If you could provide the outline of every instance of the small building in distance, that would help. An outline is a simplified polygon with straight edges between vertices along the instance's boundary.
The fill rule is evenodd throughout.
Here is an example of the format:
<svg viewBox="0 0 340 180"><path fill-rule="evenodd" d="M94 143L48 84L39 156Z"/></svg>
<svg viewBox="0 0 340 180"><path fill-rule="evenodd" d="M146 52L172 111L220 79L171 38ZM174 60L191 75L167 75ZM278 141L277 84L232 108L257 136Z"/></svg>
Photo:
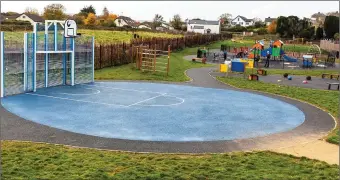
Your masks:
<svg viewBox="0 0 340 180"><path fill-rule="evenodd" d="M272 23L272 22L276 20L276 18L273 18L269 17L264 19L266 20L264 21L267 27L268 26Z"/></svg>
<svg viewBox="0 0 340 180"><path fill-rule="evenodd" d="M44 23L45 20L40 16L35 14L21 13L23 14L18 15L15 19L15 20L20 21L29 21L33 26L34 24L35 23Z"/></svg>
<svg viewBox="0 0 340 180"><path fill-rule="evenodd" d="M202 20L196 19L198 20L188 20L187 23L187 32L192 32L204 34L220 34L221 28L220 21L214 21Z"/></svg>
<svg viewBox="0 0 340 180"><path fill-rule="evenodd" d="M238 15L238 16L231 21L231 25L234 26L239 25L245 27L254 25L254 21L253 19L249 19L243 16Z"/></svg>
<svg viewBox="0 0 340 180"><path fill-rule="evenodd" d="M133 28L137 28L137 22L135 21L129 17L124 16L120 16L116 18L115 21L114 21L117 27L121 27L128 26Z"/></svg>

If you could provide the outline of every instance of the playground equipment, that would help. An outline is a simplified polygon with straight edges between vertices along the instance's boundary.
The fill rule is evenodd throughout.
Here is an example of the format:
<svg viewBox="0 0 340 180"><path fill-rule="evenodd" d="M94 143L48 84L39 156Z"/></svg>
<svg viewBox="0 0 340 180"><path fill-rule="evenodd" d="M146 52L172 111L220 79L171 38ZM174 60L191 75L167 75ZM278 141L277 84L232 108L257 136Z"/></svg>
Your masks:
<svg viewBox="0 0 340 180"><path fill-rule="evenodd" d="M288 76L287 78L288 80L292 80L292 76Z"/></svg>
<svg viewBox="0 0 340 180"><path fill-rule="evenodd" d="M311 81L311 76L307 76L306 79L307 81Z"/></svg>
<svg viewBox="0 0 340 180"><path fill-rule="evenodd" d="M303 55L303 68L311 68L313 65L313 56L311 55Z"/></svg>
<svg viewBox="0 0 340 180"><path fill-rule="evenodd" d="M157 50L155 49L157 48L151 49L140 48L138 52L139 55L137 56L139 57L138 68L139 69L143 71L158 72L162 72L167 74L168 75L169 74L170 56L170 44L167 51Z"/></svg>
<svg viewBox="0 0 340 180"><path fill-rule="evenodd" d="M6 36L11 32L1 32L1 93L1 97L28 92L35 92L38 88L42 88L61 85L71 85L94 82L94 37L88 36L78 36L76 23L72 20L63 21L55 20L46 20L44 24L33 23L33 32L23 34L23 40L11 38L15 36Z"/></svg>

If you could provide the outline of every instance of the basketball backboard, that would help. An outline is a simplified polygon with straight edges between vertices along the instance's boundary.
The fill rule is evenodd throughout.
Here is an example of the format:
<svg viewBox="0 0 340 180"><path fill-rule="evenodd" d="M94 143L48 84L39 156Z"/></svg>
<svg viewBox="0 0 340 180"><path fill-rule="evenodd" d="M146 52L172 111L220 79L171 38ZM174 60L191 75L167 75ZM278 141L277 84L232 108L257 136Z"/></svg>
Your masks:
<svg viewBox="0 0 340 180"><path fill-rule="evenodd" d="M68 38L69 37L73 37L77 36L77 26L75 21L73 20L66 20L64 26L64 37Z"/></svg>

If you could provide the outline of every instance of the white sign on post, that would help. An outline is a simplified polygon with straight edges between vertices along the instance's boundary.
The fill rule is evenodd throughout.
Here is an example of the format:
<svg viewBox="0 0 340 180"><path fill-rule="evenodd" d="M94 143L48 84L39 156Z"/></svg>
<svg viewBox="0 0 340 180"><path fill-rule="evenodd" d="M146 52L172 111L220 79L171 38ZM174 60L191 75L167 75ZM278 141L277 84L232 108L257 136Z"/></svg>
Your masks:
<svg viewBox="0 0 340 180"><path fill-rule="evenodd" d="M69 37L73 37L77 36L77 26L75 21L73 20L66 20L64 26L64 35L67 39Z"/></svg>

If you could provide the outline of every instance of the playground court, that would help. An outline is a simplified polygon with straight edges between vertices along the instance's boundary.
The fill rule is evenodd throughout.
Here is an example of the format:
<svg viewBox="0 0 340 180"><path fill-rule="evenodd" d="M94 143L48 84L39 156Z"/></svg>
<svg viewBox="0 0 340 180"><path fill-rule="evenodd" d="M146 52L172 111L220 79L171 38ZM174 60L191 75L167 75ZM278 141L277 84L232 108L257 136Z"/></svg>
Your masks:
<svg viewBox="0 0 340 180"><path fill-rule="evenodd" d="M107 82L99 82L73 86L62 86L39 89L34 93L28 93L5 97L2 102L3 106L11 112L23 118L45 125L77 133L109 138L114 138L132 140L163 141L179 142L184 141L204 141L231 140L256 137L290 130L302 124L305 119L304 113L296 107L287 103L274 99L259 95L228 90L177 85L149 83Z"/></svg>

